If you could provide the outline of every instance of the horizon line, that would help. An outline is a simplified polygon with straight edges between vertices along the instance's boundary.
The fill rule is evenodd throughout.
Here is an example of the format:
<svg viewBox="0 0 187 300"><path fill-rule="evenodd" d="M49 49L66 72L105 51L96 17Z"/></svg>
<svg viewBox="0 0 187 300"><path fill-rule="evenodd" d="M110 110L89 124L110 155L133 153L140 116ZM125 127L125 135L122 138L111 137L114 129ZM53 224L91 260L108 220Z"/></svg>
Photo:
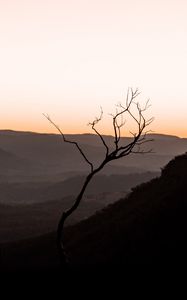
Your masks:
<svg viewBox="0 0 187 300"><path fill-rule="evenodd" d="M60 135L60 133L50 132L43 132L28 130L17 130L8 128L4 129L5 128L1 129L0 128L0 132L14 132L27 133L38 134L45 135L43 134L54 135ZM153 135L168 136L178 138L187 138L187 137L183 136L179 136L175 134L164 133L156 132L149 132L151 133L147 133L147 135ZM96 135L98 134L86 132L81 133L81 132L79 133L63 133L66 135ZM113 135L109 134L101 134L104 136L108 136L113 137ZM125 137L132 137L131 135L127 136L121 136L122 138Z"/></svg>

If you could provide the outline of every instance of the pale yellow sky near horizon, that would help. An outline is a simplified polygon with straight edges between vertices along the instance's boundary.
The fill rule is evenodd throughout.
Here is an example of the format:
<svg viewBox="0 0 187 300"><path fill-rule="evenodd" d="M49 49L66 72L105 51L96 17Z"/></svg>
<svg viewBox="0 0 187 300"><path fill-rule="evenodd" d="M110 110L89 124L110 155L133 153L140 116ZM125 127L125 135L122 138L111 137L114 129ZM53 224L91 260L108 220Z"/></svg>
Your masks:
<svg viewBox="0 0 187 300"><path fill-rule="evenodd" d="M47 121L41 113L48 113L65 133L76 133L91 132L86 124L99 114L99 107L102 106L105 113L101 128L104 133L112 134L111 118L107 114L115 111L115 104L124 99L128 87L138 87L141 92L140 102L144 102L149 98L152 105L147 116L154 116L155 120L150 127L156 132L176 135L187 138L186 118L187 106L187 90L186 86L187 70L187 0L179 0L87 0L0 0L0 95L1 107L0 111L1 129L25 130L43 132L56 132Z"/></svg>

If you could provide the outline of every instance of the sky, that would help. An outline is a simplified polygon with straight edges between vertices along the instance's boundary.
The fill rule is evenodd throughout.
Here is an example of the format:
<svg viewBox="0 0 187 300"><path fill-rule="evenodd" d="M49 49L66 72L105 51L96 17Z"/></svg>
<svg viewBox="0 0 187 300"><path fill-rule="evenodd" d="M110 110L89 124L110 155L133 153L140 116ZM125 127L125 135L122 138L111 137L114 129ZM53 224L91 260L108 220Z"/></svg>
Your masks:
<svg viewBox="0 0 187 300"><path fill-rule="evenodd" d="M42 114L49 114L65 133L80 133L91 132L91 128L86 125L100 114L100 105L104 112L103 119L99 128L105 134L113 134L110 113L115 113L115 104L125 100L128 87L137 88L141 91L139 100L142 104L150 98L151 108L147 112L147 116L156 118L149 128L156 132L187 137L187 32L187 0L181 0L38 0L0 0L0 129L24 130L42 132L56 132ZM124 130L124 135L128 134L131 127L131 122Z"/></svg>

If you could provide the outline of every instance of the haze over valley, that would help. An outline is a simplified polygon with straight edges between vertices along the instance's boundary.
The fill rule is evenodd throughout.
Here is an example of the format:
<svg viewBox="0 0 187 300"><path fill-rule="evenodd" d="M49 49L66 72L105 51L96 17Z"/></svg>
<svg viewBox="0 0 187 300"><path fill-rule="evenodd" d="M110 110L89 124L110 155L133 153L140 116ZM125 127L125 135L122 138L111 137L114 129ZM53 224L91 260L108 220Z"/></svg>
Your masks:
<svg viewBox="0 0 187 300"><path fill-rule="evenodd" d="M59 218L62 211L68 208L79 191L85 177L89 170L87 166L77 150L73 145L64 144L61 135L51 134L42 134L30 132L19 132L7 130L0 130L0 187L1 191L0 196L0 216L1 221L0 234L1 242L9 241L49 232L55 230ZM160 175L161 168L172 158L176 155L183 153L187 148L187 140L173 136L155 134L147 137L154 140L145 146L153 148L153 153L144 155L138 154L134 154L113 163L104 168L100 174L94 178L87 190L82 204L75 214L68 220L67 224L73 224L92 215L97 211L127 195L134 186L147 181ZM69 139L77 141L88 156L96 165L102 160L104 153L103 146L96 135L86 134L68 135ZM113 136L103 136L111 148L113 145ZM123 138L124 142L129 142L129 138ZM14 232L11 231L14 226Z"/></svg>

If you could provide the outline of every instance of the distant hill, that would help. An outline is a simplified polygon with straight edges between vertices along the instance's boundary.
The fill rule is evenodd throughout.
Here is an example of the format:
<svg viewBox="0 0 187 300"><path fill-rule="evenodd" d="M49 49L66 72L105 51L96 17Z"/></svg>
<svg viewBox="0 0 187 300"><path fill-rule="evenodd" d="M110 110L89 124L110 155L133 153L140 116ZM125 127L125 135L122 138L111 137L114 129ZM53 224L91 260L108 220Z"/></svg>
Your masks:
<svg viewBox="0 0 187 300"><path fill-rule="evenodd" d="M91 266L101 264L112 267L113 263L119 265L124 264L156 264L161 266L168 265L173 268L176 264L181 266L187 263L187 196L187 153L176 157L172 160L163 168L161 176L153 179L134 188L131 194L104 209L93 216L73 226L66 227L65 232L65 244L71 259L72 265ZM10 267L17 266L21 267L37 268L38 266L42 268L58 268L58 259L55 251L54 234L51 233L44 236L11 244L4 245L2 251L5 265ZM23 262L19 257L25 257L25 265Z"/></svg>
<svg viewBox="0 0 187 300"><path fill-rule="evenodd" d="M62 212L71 206L81 187L84 178L79 176L60 182L51 184L46 182L42 183L8 183L0 184L0 218L1 222L0 231L0 242L16 240L45 233L56 229L58 221ZM90 185L77 212L69 219L67 224L72 224L90 216L110 203L117 201L121 196L125 196L130 190L134 186L140 183L145 182L158 175L157 173L144 173L140 174L118 175L107 176L103 175L97 176Z"/></svg>
<svg viewBox="0 0 187 300"><path fill-rule="evenodd" d="M45 178L48 174L56 176L58 174L67 174L67 178L69 172L88 172L89 168L75 147L71 145L64 143L61 136L57 134L44 134L29 132L22 132L7 130L0 130L0 148L14 156L18 157L24 161L24 169L21 164L17 167L16 174L19 179L30 176L45 176ZM117 171L117 174L124 174L137 172L154 171L158 171L176 155L184 153L187 148L187 139L184 139L173 136L155 134L147 136L155 140L145 145L146 150L152 148L154 153L145 155L131 155L120 160L113 162L105 169L103 169L103 174L113 174ZM68 134L67 138L78 142L90 160L96 165L102 160L105 154L105 150L98 136L93 134L84 134L72 135ZM114 140L112 136L103 136L110 148L114 146ZM128 137L123 137L120 141L126 144L132 140ZM11 165L6 171L9 175L11 181ZM4 170L0 170L0 175L4 175ZM12 167L16 162L12 160ZM0 161L4 159L1 156L0 152Z"/></svg>
<svg viewBox="0 0 187 300"><path fill-rule="evenodd" d="M1 173L13 170L17 170L25 168L27 166L27 162L26 161L15 154L12 153L8 151L6 151L0 148L0 173Z"/></svg>
<svg viewBox="0 0 187 300"><path fill-rule="evenodd" d="M75 176L62 181L52 182L23 182L19 183L15 182L11 183L0 183L0 204L13 205L30 205L36 203L44 203L48 201L52 201L56 199L62 199L68 196L75 196L80 190L86 176ZM95 177L90 184L86 192L86 195L97 195L103 193L126 192L130 191L130 189L140 183L145 182L159 175L159 173L155 172L147 172L145 173L137 173L125 175L106 175L100 174Z"/></svg>

